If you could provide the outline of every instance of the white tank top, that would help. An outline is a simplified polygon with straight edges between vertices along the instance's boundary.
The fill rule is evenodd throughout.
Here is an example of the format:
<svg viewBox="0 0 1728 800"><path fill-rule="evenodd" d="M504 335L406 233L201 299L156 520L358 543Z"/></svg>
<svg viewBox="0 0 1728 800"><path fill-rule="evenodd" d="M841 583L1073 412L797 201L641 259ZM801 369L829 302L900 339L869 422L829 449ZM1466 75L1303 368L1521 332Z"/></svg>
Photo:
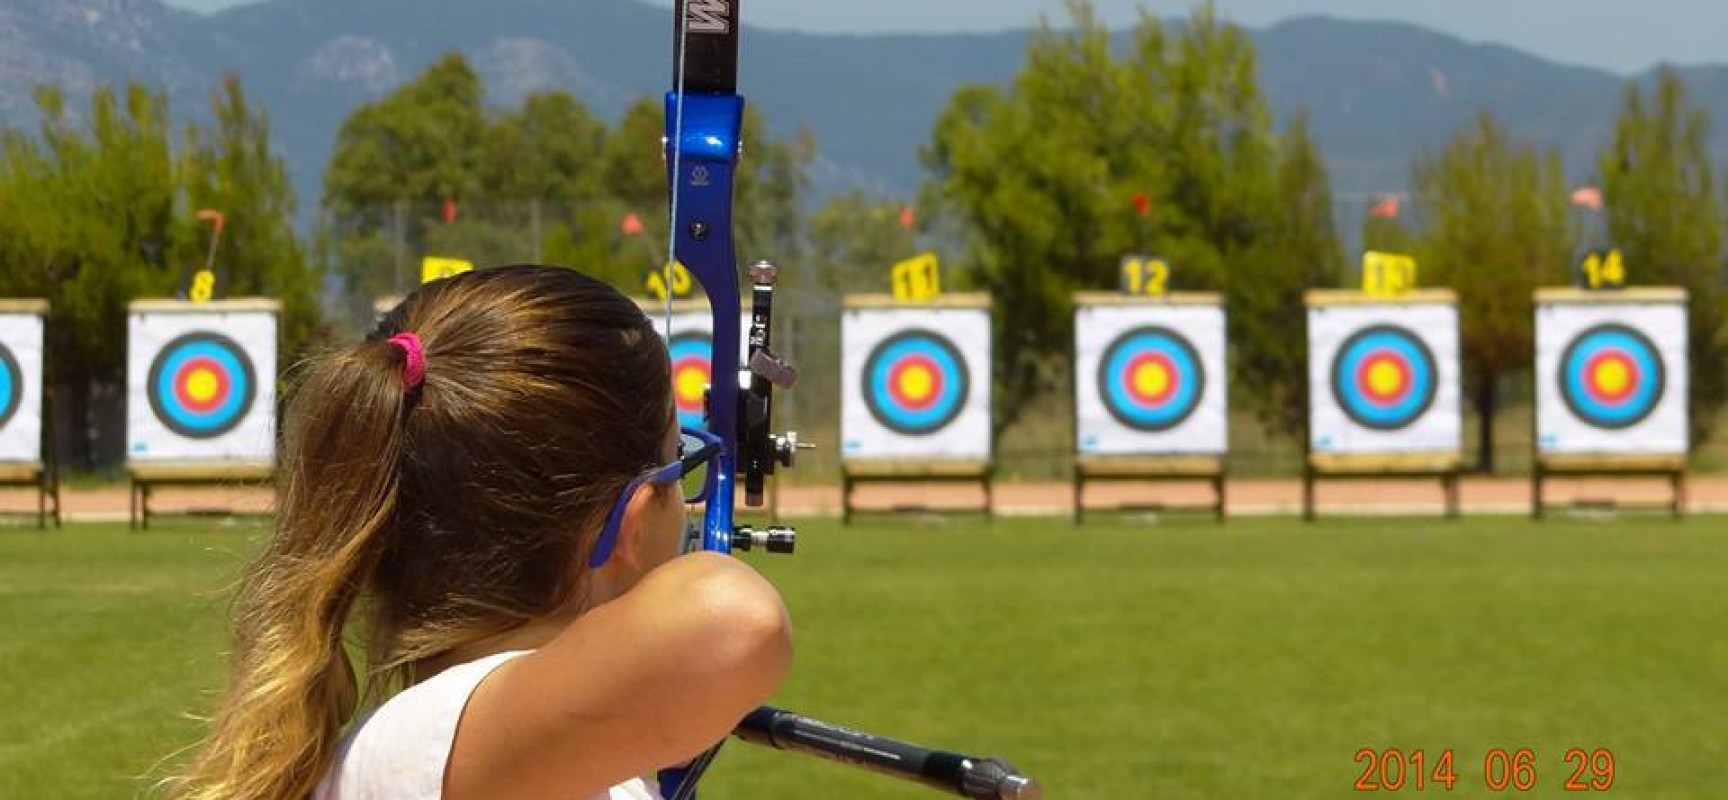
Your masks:
<svg viewBox="0 0 1728 800"><path fill-rule="evenodd" d="M335 761L314 792L314 800L441 800L444 776L460 718L474 690L495 668L525 652L507 652L450 668L390 699L347 735ZM634 779L586 800L662 800L661 796L642 779Z"/></svg>

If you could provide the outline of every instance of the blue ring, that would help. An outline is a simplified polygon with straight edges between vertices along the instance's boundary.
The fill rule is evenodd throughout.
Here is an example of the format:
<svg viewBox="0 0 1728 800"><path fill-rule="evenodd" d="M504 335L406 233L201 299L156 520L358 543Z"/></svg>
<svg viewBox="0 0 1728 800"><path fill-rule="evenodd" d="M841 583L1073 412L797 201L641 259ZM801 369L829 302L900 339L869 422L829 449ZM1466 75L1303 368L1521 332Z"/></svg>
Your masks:
<svg viewBox="0 0 1728 800"><path fill-rule="evenodd" d="M1147 326L1130 331L1117 338L1107 349L1100 363L1097 379L1099 390L1107 411L1124 426L1147 433L1167 431L1185 422L1198 408L1204 391L1206 376L1197 349L1180 333L1161 326ZM1176 390L1168 400L1158 405L1147 405L1136 399L1130 387L1128 370L1133 359L1149 353L1164 355L1176 369Z"/></svg>
<svg viewBox="0 0 1728 800"><path fill-rule="evenodd" d="M180 435L195 439L213 439L229 433L236 428L249 412L256 398L256 378L253 365L242 347L229 337L209 332L194 332L175 339L159 351L151 364L146 385L146 393L153 412L168 429ZM226 374L229 384L229 395L220 406L207 412L198 412L182 406L175 392L174 377L188 360L201 357L214 361Z"/></svg>
<svg viewBox="0 0 1728 800"><path fill-rule="evenodd" d="M1432 406L1438 391L1437 365L1433 353L1422 340L1407 328L1394 325L1376 325L1357 331L1342 344L1334 357L1331 382L1335 399L1346 416L1357 424L1370 429L1389 432L1404 429L1416 423ZM1370 355L1383 350L1394 352L1408 366L1411 384L1403 399L1389 404L1379 403L1361 393L1357 384L1362 364Z"/></svg>
<svg viewBox="0 0 1728 800"><path fill-rule="evenodd" d="M1666 368L1660 352L1649 338L1640 331L1624 325L1611 323L1593 327L1576 336L1565 350L1561 360L1558 378L1563 400L1570 411L1583 422L1598 428L1621 430L1634 426L1648 418L1659 406L1666 390ZM1619 349L1632 359L1642 381L1630 396L1620 403L1604 403L1592 397L1585 384L1585 369L1592 357L1607 348Z"/></svg>
<svg viewBox="0 0 1728 800"><path fill-rule="evenodd" d="M904 435L919 436L931 434L947 426L963 411L970 387L970 376L963 357L957 347L943 335L927 330L915 329L902 332L883 341L872 351L864 366L865 402L873 417L885 428ZM928 408L921 410L904 407L895 401L889 383L893 367L904 359L913 356L923 356L931 360L942 377L941 393Z"/></svg>
<svg viewBox="0 0 1728 800"><path fill-rule="evenodd" d="M22 405L23 379L21 367L5 343L0 342L0 430L4 429Z"/></svg>

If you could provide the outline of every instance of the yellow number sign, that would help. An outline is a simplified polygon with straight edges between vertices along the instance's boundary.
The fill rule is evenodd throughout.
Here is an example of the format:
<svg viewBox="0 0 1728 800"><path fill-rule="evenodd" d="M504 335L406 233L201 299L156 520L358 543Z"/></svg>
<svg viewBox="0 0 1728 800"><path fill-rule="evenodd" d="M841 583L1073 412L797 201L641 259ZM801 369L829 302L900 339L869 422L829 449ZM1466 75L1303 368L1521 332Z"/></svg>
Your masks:
<svg viewBox="0 0 1728 800"><path fill-rule="evenodd" d="M1622 252L1619 248L1611 248L1605 252L1593 250L1587 253L1579 268L1585 288L1592 290L1615 289L1623 288L1627 281L1627 273Z"/></svg>
<svg viewBox="0 0 1728 800"><path fill-rule="evenodd" d="M675 261L670 266L670 285L668 285L668 269L650 269L644 276L643 281L644 289L652 299L663 301L669 299L684 299L692 296L695 286L694 276L684 264Z"/></svg>
<svg viewBox="0 0 1728 800"><path fill-rule="evenodd" d="M201 269L194 274L187 296L194 303L207 303L214 299L216 284L216 276L211 270Z"/></svg>
<svg viewBox="0 0 1728 800"><path fill-rule="evenodd" d="M429 283L473 271L474 267L473 263L465 260L449 258L428 256L422 261L422 283Z"/></svg>
<svg viewBox="0 0 1728 800"><path fill-rule="evenodd" d="M1121 286L1123 294L1131 296L1161 297L1166 294L1171 273L1171 268L1168 262L1162 259L1146 256L1130 255L1124 257L1121 262Z"/></svg>
<svg viewBox="0 0 1728 800"><path fill-rule="evenodd" d="M940 267L939 258L936 253L926 253L895 265L890 272L894 298L902 302L923 302L933 300L941 295Z"/></svg>
<svg viewBox="0 0 1728 800"><path fill-rule="evenodd" d="M1417 284L1417 261L1409 255L1368 251L1363 256L1363 288L1366 293L1377 296L1391 296L1403 294L1415 288Z"/></svg>

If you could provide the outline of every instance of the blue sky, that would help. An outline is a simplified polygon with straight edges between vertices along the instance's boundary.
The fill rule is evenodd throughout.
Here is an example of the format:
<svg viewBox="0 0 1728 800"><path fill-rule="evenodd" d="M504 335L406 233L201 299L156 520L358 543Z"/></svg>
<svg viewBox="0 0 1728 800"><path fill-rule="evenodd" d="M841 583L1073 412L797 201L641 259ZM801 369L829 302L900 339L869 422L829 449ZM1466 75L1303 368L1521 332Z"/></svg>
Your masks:
<svg viewBox="0 0 1728 800"><path fill-rule="evenodd" d="M1240 22L1260 26L1290 17L1311 14L1406 21L1449 32L1471 40L1512 45L1550 59L1625 72L1641 70L1659 63L1728 63L1728 4L1717 0L1217 0L1223 14ZM868 3L847 3L830 0L744 0L747 22L768 27L826 32L935 31L994 30L1029 25L1043 12L1058 20L1064 17L1062 0L874 0ZM1133 22L1142 6L1160 15L1182 15L1194 4L1188 0L1093 0L1104 19L1120 26ZM165 0L174 6L205 10L240 4L234 0ZM672 0L648 0L669 7Z"/></svg>

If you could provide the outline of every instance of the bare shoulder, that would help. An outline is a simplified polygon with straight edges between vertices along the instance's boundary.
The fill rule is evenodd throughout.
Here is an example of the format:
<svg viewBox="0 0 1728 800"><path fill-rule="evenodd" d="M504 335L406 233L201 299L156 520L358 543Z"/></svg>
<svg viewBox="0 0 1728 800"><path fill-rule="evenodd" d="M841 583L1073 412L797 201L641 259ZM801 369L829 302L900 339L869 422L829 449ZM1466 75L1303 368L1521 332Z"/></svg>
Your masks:
<svg viewBox="0 0 1728 800"><path fill-rule="evenodd" d="M742 716L772 695L791 666L791 629L785 606L774 587L747 565L728 557L698 554L676 559L655 570L626 595L587 614L542 650L504 665L479 687L463 716L445 785L449 800L510 796L586 797L633 778L691 758L730 733Z"/></svg>

